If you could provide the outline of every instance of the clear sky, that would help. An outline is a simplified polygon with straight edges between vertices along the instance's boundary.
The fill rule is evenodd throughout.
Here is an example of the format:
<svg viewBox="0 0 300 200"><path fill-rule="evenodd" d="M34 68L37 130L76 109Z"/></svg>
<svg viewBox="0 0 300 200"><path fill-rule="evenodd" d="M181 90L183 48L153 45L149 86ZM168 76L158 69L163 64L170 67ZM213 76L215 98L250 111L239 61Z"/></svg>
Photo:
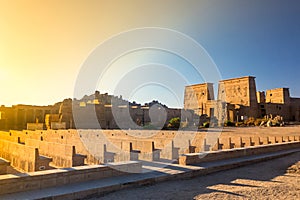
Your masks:
<svg viewBox="0 0 300 200"><path fill-rule="evenodd" d="M21 104L48 105L73 96L75 83L83 63L97 46L111 37L121 32L136 28L149 27L160 27L176 30L191 37L204 47L217 66L223 79L250 75L255 76L258 91L280 87L289 87L292 95L300 97L299 77L300 73L300 0L213 0L182 1L169 0L134 1L68 0L0 0L0 104L8 105ZM170 92L162 92L167 89L158 85L148 85L137 89L127 98L143 103L156 98L171 107L182 107L182 98L178 98ZM115 78L121 80L117 72L127 67L128 59L139 60L136 65L152 62L173 66L188 66L189 64L182 60L163 53L144 51L143 55L135 54L129 55L126 62L116 65ZM114 93L108 87L111 83L102 81L97 88L102 92ZM191 74L188 83L195 84L204 81L195 79ZM183 85L179 85L179 93L183 94Z"/></svg>

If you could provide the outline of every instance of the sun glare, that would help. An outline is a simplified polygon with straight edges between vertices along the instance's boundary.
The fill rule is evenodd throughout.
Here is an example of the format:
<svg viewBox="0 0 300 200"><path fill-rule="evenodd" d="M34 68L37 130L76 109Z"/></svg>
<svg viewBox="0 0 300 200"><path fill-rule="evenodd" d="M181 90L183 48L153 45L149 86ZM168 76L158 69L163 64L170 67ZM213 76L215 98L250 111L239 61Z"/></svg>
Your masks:
<svg viewBox="0 0 300 200"><path fill-rule="evenodd" d="M7 80L9 75L8 74L7 70L3 69L0 68L0 81Z"/></svg>

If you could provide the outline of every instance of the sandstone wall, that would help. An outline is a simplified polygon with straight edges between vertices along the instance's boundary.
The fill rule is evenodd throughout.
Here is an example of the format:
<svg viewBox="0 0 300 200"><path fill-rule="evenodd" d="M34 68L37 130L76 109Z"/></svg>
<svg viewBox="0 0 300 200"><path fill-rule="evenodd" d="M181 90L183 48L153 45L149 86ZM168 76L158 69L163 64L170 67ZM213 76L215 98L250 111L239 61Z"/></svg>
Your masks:
<svg viewBox="0 0 300 200"><path fill-rule="evenodd" d="M265 153L274 152L278 151L291 149L300 148L300 141L295 141L297 142L293 142L278 144L274 144L258 146L242 148L238 149L233 149L222 151L216 151L214 152L202 153L186 154L182 156L180 156L179 160L179 164L182 165L186 165L199 164L199 163L215 161L225 159L229 159L239 157L249 156L253 155L257 155Z"/></svg>
<svg viewBox="0 0 300 200"><path fill-rule="evenodd" d="M272 143L278 143L282 142L280 137L283 129L279 127L270 129L257 127L252 129L242 128L227 129L221 133L216 130L212 129L208 132L178 131L168 131L162 130L158 131L152 130L55 130L33 131L23 130L25 131L11 131L4 136L14 141L18 139L26 144L26 140L30 139L40 141L39 143L52 143L63 146L60 148L66 148L70 146L75 146L77 154L86 155L85 164L96 164L134 160L153 160L164 159L171 160L178 159L180 154L191 153L213 150L217 150L253 146ZM298 136L297 129L293 132L293 128L286 127L284 129L289 136ZM57 154L53 155L47 154L45 149L45 155L51 157L59 155ZM49 145L40 146L35 147L42 149ZM274 139L275 135L278 138ZM219 142L216 141L219 137ZM260 135L264 135L262 138ZM288 139L282 139L285 141ZM50 151L55 152L55 150Z"/></svg>
<svg viewBox="0 0 300 200"><path fill-rule="evenodd" d="M29 146L40 149L39 150L40 155L44 155L52 158L52 162L54 166L59 167L71 167L84 165L84 160L85 156L83 155L76 154L76 151L75 146L68 145L56 143L37 140L31 139L25 139L25 146Z"/></svg>
<svg viewBox="0 0 300 200"><path fill-rule="evenodd" d="M285 104L290 104L290 96L289 89L287 88L275 88L277 89L266 90L266 103L270 103Z"/></svg>
<svg viewBox="0 0 300 200"><path fill-rule="evenodd" d="M185 87L184 102L184 109L189 109L194 110L195 113L199 115L204 114L209 114L205 112L207 111L206 106L207 101L212 100L214 100L214 95L213 84L211 83L203 83L205 84L200 84L188 86Z"/></svg>
<svg viewBox="0 0 300 200"><path fill-rule="evenodd" d="M7 141L3 140L0 139L0 157L10 161L12 166L19 170L27 172L30 172L42 170L49 169L49 163L51 160L50 158L42 157L40 157L39 152L37 148L31 147L24 145Z"/></svg>

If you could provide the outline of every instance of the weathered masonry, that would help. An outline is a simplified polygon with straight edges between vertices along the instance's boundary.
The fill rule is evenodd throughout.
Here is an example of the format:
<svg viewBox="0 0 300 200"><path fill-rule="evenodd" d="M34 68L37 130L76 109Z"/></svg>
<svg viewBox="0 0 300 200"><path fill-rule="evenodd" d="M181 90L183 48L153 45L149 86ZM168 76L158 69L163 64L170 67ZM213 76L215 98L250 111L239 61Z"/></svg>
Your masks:
<svg viewBox="0 0 300 200"><path fill-rule="evenodd" d="M284 121L300 121L300 98L296 98L290 97L289 88L280 88L263 91L256 91L255 77L249 76L236 78L221 81L219 82L217 99L214 98L214 89L212 83L205 83L187 86L185 87L184 108L192 110L199 115L203 115L205 114L211 117L213 116L220 120L224 120L237 121L245 119L249 117L261 118L267 115L277 116L278 115L283 117Z"/></svg>

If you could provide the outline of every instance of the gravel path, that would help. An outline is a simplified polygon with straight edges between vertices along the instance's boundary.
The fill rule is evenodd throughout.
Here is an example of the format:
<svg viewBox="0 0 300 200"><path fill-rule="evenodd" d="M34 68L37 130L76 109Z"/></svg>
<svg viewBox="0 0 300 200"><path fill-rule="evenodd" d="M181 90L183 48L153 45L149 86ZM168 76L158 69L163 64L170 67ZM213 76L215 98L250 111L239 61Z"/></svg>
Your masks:
<svg viewBox="0 0 300 200"><path fill-rule="evenodd" d="M196 200L205 199L269 199L284 200L282 199L295 200L300 199L300 175L298 170L299 164L295 165L300 159L300 152L291 155L273 160L255 164L243 167L220 172L204 176L200 176L192 179L163 182L158 184L123 190L104 195L105 196L91 198L90 200L103 199L103 200L118 199L173 199L198 199ZM295 170L287 169L292 166L297 169Z"/></svg>

